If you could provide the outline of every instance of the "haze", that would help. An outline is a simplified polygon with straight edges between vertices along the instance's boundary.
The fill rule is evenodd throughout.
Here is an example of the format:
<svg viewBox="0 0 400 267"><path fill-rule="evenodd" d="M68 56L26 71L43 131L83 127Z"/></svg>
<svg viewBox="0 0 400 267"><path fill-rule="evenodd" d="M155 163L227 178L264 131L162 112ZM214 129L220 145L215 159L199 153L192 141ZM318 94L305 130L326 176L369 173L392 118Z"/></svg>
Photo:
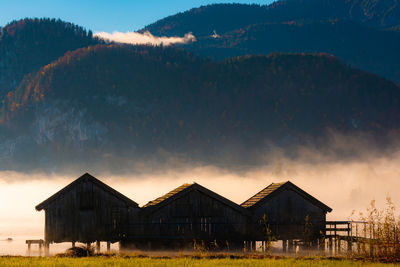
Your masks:
<svg viewBox="0 0 400 267"><path fill-rule="evenodd" d="M268 164L243 171L231 172L227 170L213 166L184 166L178 169L159 170L135 175L117 175L98 173L94 170L87 170L92 174L120 192L142 205L173 189L183 183L196 182L239 204L271 183L289 180L332 208L333 212L328 215L328 220L347 220L353 210L364 211L371 200L376 199L378 207L384 207L386 196L391 196L396 206L400 206L400 197L397 192L400 185L399 176L400 152L390 154L390 157L378 156L356 160L329 162L321 159L317 162L313 160L306 162L301 159L280 158ZM82 173L57 175L58 174L30 174L4 171L0 173L0 236L28 235L43 236L44 212L35 212L35 206L74 180Z"/></svg>

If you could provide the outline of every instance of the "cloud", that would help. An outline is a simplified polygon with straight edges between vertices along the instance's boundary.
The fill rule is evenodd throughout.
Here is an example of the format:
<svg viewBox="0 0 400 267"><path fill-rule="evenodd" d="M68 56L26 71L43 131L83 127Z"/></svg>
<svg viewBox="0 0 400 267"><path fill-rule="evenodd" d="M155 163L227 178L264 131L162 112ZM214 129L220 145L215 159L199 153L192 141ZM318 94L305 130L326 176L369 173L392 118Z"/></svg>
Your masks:
<svg viewBox="0 0 400 267"><path fill-rule="evenodd" d="M174 44L195 42L196 40L195 36L191 32L187 33L182 37L168 37L164 36L160 37L152 35L151 33L147 31L143 33L133 32L118 32L116 31L112 33L102 32L98 32L94 34L95 36L106 40L107 41L112 41L120 43L134 44L136 45L140 44L157 45L166 45L166 46Z"/></svg>

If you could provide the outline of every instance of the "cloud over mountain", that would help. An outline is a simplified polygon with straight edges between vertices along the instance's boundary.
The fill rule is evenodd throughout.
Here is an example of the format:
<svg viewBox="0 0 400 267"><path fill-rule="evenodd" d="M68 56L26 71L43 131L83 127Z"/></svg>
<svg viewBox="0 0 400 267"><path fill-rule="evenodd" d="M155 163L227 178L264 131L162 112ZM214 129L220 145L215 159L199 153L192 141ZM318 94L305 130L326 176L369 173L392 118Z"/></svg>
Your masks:
<svg viewBox="0 0 400 267"><path fill-rule="evenodd" d="M108 41L112 41L120 43L134 44L138 44L165 45L169 45L178 43L182 44L183 43L188 43L195 42L196 38L191 32L187 33L182 37L174 36L176 37L168 37L164 36L158 37L153 35L147 31L143 33L133 32L118 32L116 31L112 33L103 32L99 32L95 33L95 36L104 39Z"/></svg>

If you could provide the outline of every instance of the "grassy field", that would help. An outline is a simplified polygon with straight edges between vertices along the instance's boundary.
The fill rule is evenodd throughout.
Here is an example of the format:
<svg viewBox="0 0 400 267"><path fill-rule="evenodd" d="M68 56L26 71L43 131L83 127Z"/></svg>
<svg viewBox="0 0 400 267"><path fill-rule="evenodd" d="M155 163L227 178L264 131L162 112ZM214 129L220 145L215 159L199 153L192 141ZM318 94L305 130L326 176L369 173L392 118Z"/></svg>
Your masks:
<svg viewBox="0 0 400 267"><path fill-rule="evenodd" d="M41 266L45 267L50 266L121 266L161 266L165 267L186 266L245 266L264 267L319 266L333 267L340 266L369 266L373 267L384 266L400 266L395 264L375 263L359 261L341 260L334 259L334 260L316 258L302 259L289 258L281 259L232 259L228 258L218 259L200 258L202 259L190 258L151 258L129 257L95 257L77 258L55 257L0 257L0 266Z"/></svg>

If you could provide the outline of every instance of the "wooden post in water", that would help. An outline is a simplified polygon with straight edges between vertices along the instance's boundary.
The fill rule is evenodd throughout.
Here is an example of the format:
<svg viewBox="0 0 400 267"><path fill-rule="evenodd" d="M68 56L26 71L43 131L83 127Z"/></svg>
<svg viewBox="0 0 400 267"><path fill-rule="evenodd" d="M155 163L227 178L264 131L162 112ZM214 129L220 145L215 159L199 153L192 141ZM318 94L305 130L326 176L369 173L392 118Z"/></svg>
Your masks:
<svg viewBox="0 0 400 267"><path fill-rule="evenodd" d="M352 242L351 237L352 239L351 235L352 236L351 224L350 221L347 225L347 250L350 255L352 252Z"/></svg>
<svg viewBox="0 0 400 267"><path fill-rule="evenodd" d="M99 253L100 253L100 241L96 241L96 252Z"/></svg>
<svg viewBox="0 0 400 267"><path fill-rule="evenodd" d="M49 248L49 242L47 241L45 241L44 246L44 252L45 256L49 256L50 253Z"/></svg>
<svg viewBox="0 0 400 267"><path fill-rule="evenodd" d="M321 251L325 252L325 245L326 243L325 238L320 238L318 241L318 250ZM296 252L296 248L295 246L295 250Z"/></svg>
<svg viewBox="0 0 400 267"><path fill-rule="evenodd" d="M347 250L348 254L351 254L352 252L352 244L351 237L350 236L346 238L348 239L347 242Z"/></svg>
<svg viewBox="0 0 400 267"><path fill-rule="evenodd" d="M287 240L282 240L282 252L285 253L287 252Z"/></svg>
<svg viewBox="0 0 400 267"><path fill-rule="evenodd" d="M288 253L293 253L293 240L288 240Z"/></svg>
<svg viewBox="0 0 400 267"><path fill-rule="evenodd" d="M338 241L337 230L336 232L337 228L336 221L334 224L334 234L335 250L335 254L339 253L338 252Z"/></svg>
<svg viewBox="0 0 400 267"><path fill-rule="evenodd" d="M364 225L363 233L364 233L363 248L363 253L364 253L368 252L366 250L366 242L367 238L366 240L367 236L366 224L365 221L363 225Z"/></svg>
<svg viewBox="0 0 400 267"><path fill-rule="evenodd" d="M42 246L43 246L42 242L39 242L39 253L40 257L42 253Z"/></svg>
<svg viewBox="0 0 400 267"><path fill-rule="evenodd" d="M41 239L37 240L26 240L26 242L25 242L28 246L28 256L30 256L31 252L31 248L32 244L38 244L39 250L39 256L43 255L42 254L42 247L45 246L45 241Z"/></svg>
<svg viewBox="0 0 400 267"><path fill-rule="evenodd" d="M355 237L356 235L357 245L357 253L360 254L360 249L361 251L360 244L360 239L358 237L358 223L356 223L356 233Z"/></svg>

